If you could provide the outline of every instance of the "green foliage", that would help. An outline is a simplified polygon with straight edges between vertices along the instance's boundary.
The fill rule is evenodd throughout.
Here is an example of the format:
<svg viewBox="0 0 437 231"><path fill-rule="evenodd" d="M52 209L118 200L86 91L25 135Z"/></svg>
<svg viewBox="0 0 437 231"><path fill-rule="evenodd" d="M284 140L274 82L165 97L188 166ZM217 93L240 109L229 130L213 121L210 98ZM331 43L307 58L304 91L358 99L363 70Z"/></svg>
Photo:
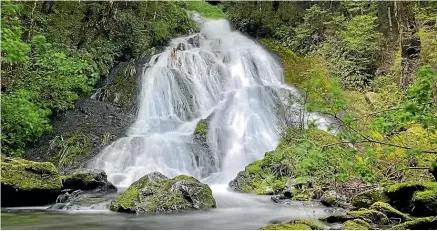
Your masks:
<svg viewBox="0 0 437 231"><path fill-rule="evenodd" d="M220 6L216 5L211 5L206 2L202 0L199 0L195 1L191 1L183 2L183 5L187 10L199 12L203 17L212 19L216 19L223 18L224 14Z"/></svg>
<svg viewBox="0 0 437 231"><path fill-rule="evenodd" d="M49 117L74 107L74 101L82 97L87 97L100 77L107 75L113 66L120 62L128 61L132 63L147 54L151 47L163 45L171 38L183 34L187 34L191 28L197 27L178 2L91 2L54 2L49 4L41 2L14 2L4 1L2 5L2 108L2 152L7 155L22 155L26 144L34 141L44 133L50 131ZM118 84L127 94L120 98L119 102L111 102L119 106L125 106L134 93L131 86L137 83L117 78ZM114 87L108 87L107 91L115 92Z"/></svg>
<svg viewBox="0 0 437 231"><path fill-rule="evenodd" d="M2 46L2 55L1 59L3 64L17 64L21 62L27 61L28 57L27 55L30 50L29 44L24 43L21 39L22 33L22 29L21 22L18 18L18 14L22 7L21 5L11 3L10 1L2 1L1 6L1 10L2 18L1 22L2 32L1 40Z"/></svg>
<svg viewBox="0 0 437 231"><path fill-rule="evenodd" d="M50 123L48 117L51 113L50 110L41 108L37 104L32 102L36 94L27 90L21 89L13 93L7 94L2 94L1 111L2 117L1 115L2 133L1 137L2 147L2 153L11 156L19 156L23 154L23 150L27 142L29 142L39 137L45 132L51 130Z"/></svg>
<svg viewBox="0 0 437 231"><path fill-rule="evenodd" d="M432 89L437 80L437 71L429 67L421 67L416 75L416 79L413 84L408 87L406 93L406 99L397 106L396 110L391 110L387 111L377 118L375 120L373 127L383 133L390 134L405 130L415 124L419 124L433 133L437 132L437 119L435 115L437 112L437 104L434 102Z"/></svg>

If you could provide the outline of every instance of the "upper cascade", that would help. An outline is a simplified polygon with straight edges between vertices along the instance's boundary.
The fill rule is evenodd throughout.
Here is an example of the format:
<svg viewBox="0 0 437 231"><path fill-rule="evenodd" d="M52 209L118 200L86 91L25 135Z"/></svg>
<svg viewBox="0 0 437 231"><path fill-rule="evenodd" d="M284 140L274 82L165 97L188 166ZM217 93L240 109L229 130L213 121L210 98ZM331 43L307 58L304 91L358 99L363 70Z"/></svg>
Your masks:
<svg viewBox="0 0 437 231"><path fill-rule="evenodd" d="M263 158L265 152L273 150L278 143L281 124L277 116L277 106L287 100L290 94L299 97L298 90L283 83L283 73L279 62L260 45L236 31L232 31L229 22L225 20L200 21L201 32L186 37L174 38L163 52L152 57L142 74L141 91L138 102L139 111L136 121L129 130L126 137L120 139L104 149L91 163L92 167L101 169L107 172L109 180L118 186L127 186L148 173L158 171L169 177L173 177L180 174L187 174L210 183L226 184L250 162ZM194 139L195 128L201 119L207 119L207 136L208 150L203 149Z"/></svg>

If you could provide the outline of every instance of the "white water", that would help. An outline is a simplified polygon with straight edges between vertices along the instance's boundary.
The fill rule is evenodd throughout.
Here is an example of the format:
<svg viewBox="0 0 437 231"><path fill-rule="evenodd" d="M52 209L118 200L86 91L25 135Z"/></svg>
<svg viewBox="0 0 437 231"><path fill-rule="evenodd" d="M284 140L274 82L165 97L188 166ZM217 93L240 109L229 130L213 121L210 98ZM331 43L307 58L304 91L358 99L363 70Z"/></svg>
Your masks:
<svg viewBox="0 0 437 231"><path fill-rule="evenodd" d="M201 25L201 33L172 40L169 47L162 53L153 57L142 75L142 89L139 100L139 110L136 122L131 126L126 137L118 140L103 150L92 163L92 167L104 170L108 175L108 179L116 185L126 187L144 175L153 171L158 171L169 177L173 177L179 174L188 174L212 184L226 184L231 180L248 164L264 156L265 152L273 150L278 144L281 121L277 117L277 106L288 99L290 93L298 97L298 90L284 84L281 66L275 58L255 42L239 33L231 30L229 23L225 20L204 21ZM209 152L194 140L194 131L199 120L208 117L208 139ZM187 47L185 51L178 50L174 58L171 54L171 49L182 43ZM194 40L196 36L200 37L198 47L190 44L189 39ZM321 120L316 115L310 115L310 119ZM326 121L321 121L321 126L326 128Z"/></svg>

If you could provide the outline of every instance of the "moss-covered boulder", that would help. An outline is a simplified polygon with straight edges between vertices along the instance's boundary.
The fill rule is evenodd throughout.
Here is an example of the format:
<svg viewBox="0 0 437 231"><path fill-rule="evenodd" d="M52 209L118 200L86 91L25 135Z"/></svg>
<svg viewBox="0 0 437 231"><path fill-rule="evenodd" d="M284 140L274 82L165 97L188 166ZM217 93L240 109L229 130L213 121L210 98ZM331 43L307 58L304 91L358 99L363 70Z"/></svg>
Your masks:
<svg viewBox="0 0 437 231"><path fill-rule="evenodd" d="M207 209L216 207L216 202L212 195L212 191L208 185L202 183L193 177L182 175L170 179L158 172L153 172L144 176L134 183L111 204L110 209L117 212L142 213L148 213L167 212L179 210Z"/></svg>
<svg viewBox="0 0 437 231"><path fill-rule="evenodd" d="M286 223L273 224L265 226L260 229L264 230L324 230L325 228L324 226L320 224L316 221L308 219L296 219Z"/></svg>
<svg viewBox="0 0 437 231"><path fill-rule="evenodd" d="M358 208L367 208L369 207L376 202L380 201L382 202L386 202L389 200L385 194L384 189L382 188L375 188L360 193L354 196L351 201L352 205Z"/></svg>
<svg viewBox="0 0 437 231"><path fill-rule="evenodd" d="M101 170L93 169L79 169L68 175L64 176L62 181L63 185L63 189L79 190L85 190L90 191L88 190L103 192L115 192L117 189L112 183L107 180L107 176L105 172Z"/></svg>
<svg viewBox="0 0 437 231"><path fill-rule="evenodd" d="M391 185L387 188L386 193L390 200L390 204L401 211L410 213L417 216L428 216L437 215L437 182L405 182Z"/></svg>
<svg viewBox="0 0 437 231"><path fill-rule="evenodd" d="M414 220L405 222L391 227L392 230L433 230L437 229L437 216L435 217L428 217L418 218Z"/></svg>
<svg viewBox="0 0 437 231"><path fill-rule="evenodd" d="M389 224L389 220L387 216L383 213L375 210L369 209L361 209L357 211L349 211L347 214L355 218L359 218L377 225L387 225Z"/></svg>
<svg viewBox="0 0 437 231"><path fill-rule="evenodd" d="M345 222L342 226L342 229L345 230L367 230L371 229L372 226L368 223L365 221L361 219L355 219L353 220L349 220Z"/></svg>
<svg viewBox="0 0 437 231"><path fill-rule="evenodd" d="M401 212L394 208L390 205L386 203L382 202L377 202L370 206L370 210L371 209L381 212L385 214L390 218L396 218L401 219L401 222L409 221L413 219L407 214Z"/></svg>
<svg viewBox="0 0 437 231"><path fill-rule="evenodd" d="M313 230L308 225L302 224L295 224L285 223L281 223L279 224L273 224L262 227L261 230Z"/></svg>
<svg viewBox="0 0 437 231"><path fill-rule="evenodd" d="M29 206L46 205L51 203L55 203L57 196L61 192L62 184L61 178L53 164L48 162L35 162L26 160L19 158L6 158L2 157L1 162L1 207L24 206Z"/></svg>

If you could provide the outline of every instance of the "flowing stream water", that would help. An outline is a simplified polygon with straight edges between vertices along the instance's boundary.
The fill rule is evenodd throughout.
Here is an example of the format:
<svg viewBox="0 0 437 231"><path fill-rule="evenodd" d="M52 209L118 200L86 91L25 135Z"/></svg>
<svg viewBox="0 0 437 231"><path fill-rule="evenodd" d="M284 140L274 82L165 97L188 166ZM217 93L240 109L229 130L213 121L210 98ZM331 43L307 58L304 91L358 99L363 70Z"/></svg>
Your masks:
<svg viewBox="0 0 437 231"><path fill-rule="evenodd" d="M266 196L247 195L231 192L226 185L248 164L263 157L265 152L273 150L277 146L283 120L278 117L278 105L285 105L291 96L299 98L299 90L284 84L282 68L275 57L254 41L231 29L227 20L211 20L205 21L198 19L202 32L185 37L173 39L168 47L161 53L152 57L149 63L144 65L139 100L137 121L130 127L126 137L119 139L105 149L90 163L90 167L104 170L108 175L108 179L120 188L125 188L147 173L158 171L169 177L184 174L191 175L211 185L218 208L207 211L190 212L150 216L112 213L105 207L94 206L64 212L31 209L32 213L24 211L7 213L14 210L2 210L2 228L15 228L58 229L62 228L145 229L256 229L273 221L285 221L300 217L309 217L325 215L323 207L313 204L306 206L299 202L289 205L275 204ZM200 120L205 120L207 124L206 145L196 140L195 131ZM319 127L326 130L329 124L327 120L314 114L308 114L306 120L315 120ZM299 116L289 114L290 120L299 121ZM295 103L287 106L300 110L299 104Z"/></svg>

